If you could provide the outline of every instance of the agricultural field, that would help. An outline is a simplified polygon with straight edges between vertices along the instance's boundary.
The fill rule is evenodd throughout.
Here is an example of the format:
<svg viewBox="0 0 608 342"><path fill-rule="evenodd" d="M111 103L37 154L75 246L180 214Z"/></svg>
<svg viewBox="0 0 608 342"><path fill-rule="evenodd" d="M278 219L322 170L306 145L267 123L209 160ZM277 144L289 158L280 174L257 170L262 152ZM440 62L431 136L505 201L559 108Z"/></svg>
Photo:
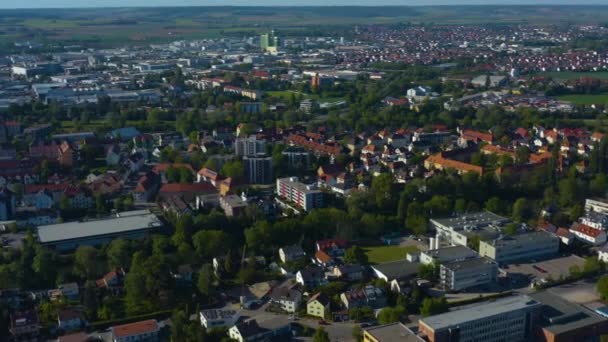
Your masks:
<svg viewBox="0 0 608 342"><path fill-rule="evenodd" d="M255 34L272 28L280 31L285 35L330 34L347 36L352 33L352 26L358 24L419 24L430 23L452 25L493 23L498 24L564 22L574 23L579 22L591 23L604 21L608 14L608 7L580 6L557 7L549 6L440 6L410 7L403 6L367 7L216 7L66 9L49 9L42 12L34 10L0 10L0 41L38 40L41 36L47 41L57 41L94 44L99 43L113 44L162 42L178 39L214 38L224 35L241 36Z"/></svg>
<svg viewBox="0 0 608 342"><path fill-rule="evenodd" d="M576 105L586 106L595 105L604 105L608 104L608 94L596 94L598 95L593 94L587 95L589 94L578 94L574 95L565 95L557 97L559 100L571 102Z"/></svg>
<svg viewBox="0 0 608 342"><path fill-rule="evenodd" d="M413 252L417 252L420 250L415 246L403 246L394 245L390 246L386 246L368 247L364 248L365 252L368 257L369 264L376 264L393 261L405 259L407 253Z"/></svg>

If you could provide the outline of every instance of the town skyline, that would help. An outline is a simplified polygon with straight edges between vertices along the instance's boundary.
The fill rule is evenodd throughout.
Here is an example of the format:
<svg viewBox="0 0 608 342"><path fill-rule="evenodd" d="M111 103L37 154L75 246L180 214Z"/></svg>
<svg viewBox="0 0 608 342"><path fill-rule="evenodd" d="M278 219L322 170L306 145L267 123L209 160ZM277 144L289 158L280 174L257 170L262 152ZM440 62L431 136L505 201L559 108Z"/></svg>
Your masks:
<svg viewBox="0 0 608 342"><path fill-rule="evenodd" d="M35 9L58 8L107 8L150 7L208 7L225 6L236 7L241 6L246 7L267 7L272 6L281 7L344 6L378 7L391 6L410 6L414 7L435 6L519 6L523 5L532 6L539 6L546 5L555 6L572 5L577 6L600 5L608 5L607 1L599 0L574 1L570 0L537 0L531 5L529 1L519 0L460 0L456 1L446 0L427 0L423 1L403 0L384 0L372 3L362 0L356 0L350 1L342 0L324 1L320 0L304 1L299 0L293 1L268 0L260 1L254 6L249 1L241 0L230 1L226 0L211 0L207 1L187 0L170 1L166 0L133 0L127 1L111 0L100 3L85 3L73 0L41 0L25 2L10 0L0 4L0 9Z"/></svg>

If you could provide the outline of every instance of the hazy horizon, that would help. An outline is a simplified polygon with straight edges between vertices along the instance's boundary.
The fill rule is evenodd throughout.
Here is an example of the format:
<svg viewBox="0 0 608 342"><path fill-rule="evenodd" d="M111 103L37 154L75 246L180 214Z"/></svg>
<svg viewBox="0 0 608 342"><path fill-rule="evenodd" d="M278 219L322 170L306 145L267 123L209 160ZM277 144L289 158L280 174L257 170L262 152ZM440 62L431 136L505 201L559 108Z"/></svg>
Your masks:
<svg viewBox="0 0 608 342"><path fill-rule="evenodd" d="M380 0L372 3L368 0L295 0L291 1L271 0L261 0L253 5L251 1L241 0L209 0L205 1L185 0L109 0L92 3L84 3L80 0L33 0L27 1L5 0L0 2L0 9L77 8L131 7L179 7L202 6L245 6L249 7L262 6L279 6L283 7L296 6L397 6L426 6L449 5L608 5L608 0L583 0L579 1L567 0L536 0L532 2L528 0L423 0Z"/></svg>

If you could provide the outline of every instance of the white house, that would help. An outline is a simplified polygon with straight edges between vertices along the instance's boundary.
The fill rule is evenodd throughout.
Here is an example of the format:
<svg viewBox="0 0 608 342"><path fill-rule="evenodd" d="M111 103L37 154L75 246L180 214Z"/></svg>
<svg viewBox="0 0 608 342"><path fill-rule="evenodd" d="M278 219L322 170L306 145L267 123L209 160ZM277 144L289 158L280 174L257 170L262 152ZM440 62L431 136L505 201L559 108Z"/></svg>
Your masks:
<svg viewBox="0 0 608 342"><path fill-rule="evenodd" d="M570 228L570 232L578 239L596 246L606 243L607 237L605 232L601 230L593 228L583 224L575 224Z"/></svg>
<svg viewBox="0 0 608 342"><path fill-rule="evenodd" d="M598 258L599 260L604 262L608 262L608 248L605 247L599 250L598 251Z"/></svg>
<svg viewBox="0 0 608 342"><path fill-rule="evenodd" d="M200 311L199 315L200 321L202 326L207 329L219 327L228 327L233 326L237 322L240 317L240 313L234 310L209 309L211 310L204 310Z"/></svg>
<svg viewBox="0 0 608 342"><path fill-rule="evenodd" d="M270 294L271 303L279 307L283 311L288 313L292 313L296 312L301 302L301 298L302 296L300 292L296 290L290 289L286 287L280 287L272 290Z"/></svg>
<svg viewBox="0 0 608 342"><path fill-rule="evenodd" d="M284 263L300 259L306 255L302 248L300 246L296 245L291 245L293 246L288 246L280 248L279 250L279 254L280 260Z"/></svg>

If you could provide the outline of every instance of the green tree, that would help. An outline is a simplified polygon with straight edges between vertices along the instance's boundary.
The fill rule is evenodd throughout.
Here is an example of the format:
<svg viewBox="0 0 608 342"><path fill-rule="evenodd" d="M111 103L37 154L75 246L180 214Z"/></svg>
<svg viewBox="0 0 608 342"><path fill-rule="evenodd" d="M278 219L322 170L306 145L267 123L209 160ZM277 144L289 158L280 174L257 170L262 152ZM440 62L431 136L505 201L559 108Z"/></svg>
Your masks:
<svg viewBox="0 0 608 342"><path fill-rule="evenodd" d="M224 176L233 178L234 179L241 179L243 178L245 174L245 170L242 162L237 160L235 161L229 162L225 164L222 168L221 172Z"/></svg>
<svg viewBox="0 0 608 342"><path fill-rule="evenodd" d="M445 297L437 298L429 298L424 299L421 306L420 311L423 317L440 314L441 313L447 312L449 309L446 298Z"/></svg>
<svg viewBox="0 0 608 342"><path fill-rule="evenodd" d="M111 268L127 267L130 263L130 258L131 256L129 244L126 240L122 239L115 239L109 244L107 251L107 258L108 266Z"/></svg>
<svg viewBox="0 0 608 342"><path fill-rule="evenodd" d="M385 173L372 178L371 192L373 196L376 206L381 210L385 210L391 207L394 186L393 185L394 180L392 174Z"/></svg>
<svg viewBox="0 0 608 342"><path fill-rule="evenodd" d="M596 288L602 300L608 300L608 276L604 275L598 281L596 285Z"/></svg>
<svg viewBox="0 0 608 342"><path fill-rule="evenodd" d="M513 205L513 220L517 222L523 222L531 218L533 214L531 207L531 203L527 199L523 198L517 199Z"/></svg>
<svg viewBox="0 0 608 342"><path fill-rule="evenodd" d="M382 325L396 322L400 321L407 316L407 311L404 307L400 306L394 307L387 307L381 310L378 316L378 323Z"/></svg>
<svg viewBox="0 0 608 342"><path fill-rule="evenodd" d="M319 327L315 332L315 333L313 336L313 342L330 342L330 339L328 334L323 327Z"/></svg>
<svg viewBox="0 0 608 342"><path fill-rule="evenodd" d="M358 263L364 265L368 263L368 258L364 250L359 247L359 246L356 245L349 248L345 251L344 260L345 262L350 263Z"/></svg>
<svg viewBox="0 0 608 342"><path fill-rule="evenodd" d="M363 341L363 333L361 328L359 325L355 325L352 330L352 332L351 334L353 338L356 342L360 342Z"/></svg>
<svg viewBox="0 0 608 342"><path fill-rule="evenodd" d="M197 287L200 292L204 297L208 299L212 297L214 293L214 276L213 267L209 264L204 264L201 268L198 276Z"/></svg>
<svg viewBox="0 0 608 342"><path fill-rule="evenodd" d="M98 254L96 248L89 246L79 246L74 255L74 273L79 276L85 279L94 279L98 272L97 262L97 258Z"/></svg>

